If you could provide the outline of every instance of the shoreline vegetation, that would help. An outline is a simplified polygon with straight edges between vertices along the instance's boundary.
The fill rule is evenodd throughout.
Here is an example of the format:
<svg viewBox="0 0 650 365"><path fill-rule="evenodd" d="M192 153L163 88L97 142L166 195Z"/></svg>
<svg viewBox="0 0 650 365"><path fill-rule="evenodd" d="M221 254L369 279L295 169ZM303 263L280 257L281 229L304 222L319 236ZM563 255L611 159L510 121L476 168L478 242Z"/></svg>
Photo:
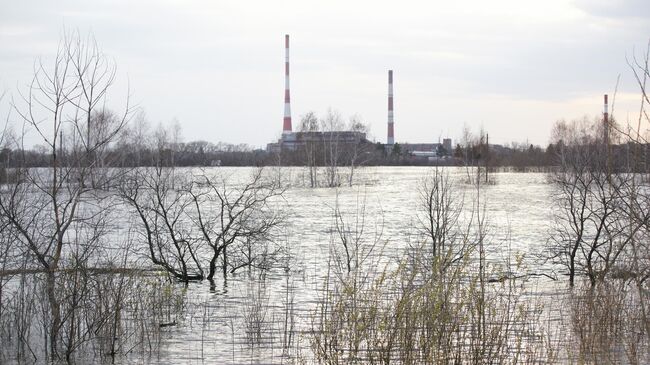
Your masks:
<svg viewBox="0 0 650 365"><path fill-rule="evenodd" d="M329 165L324 156L326 146L317 146L316 159L312 163L304 150L273 152L252 148L244 144L235 145L224 143L214 143L202 141L182 142L173 142L169 140L157 141L157 145L147 145L146 140L157 134L165 134L170 132L164 127L159 125L157 130L146 130L147 138L138 140L138 145L129 145L124 141L104 152L106 156L104 167L151 167L155 166L174 167L267 167L280 166L307 167L311 166L324 167ZM561 165L558 154L562 142L551 143L545 148L539 146L521 144L514 142L507 145L482 145L479 139L462 145L458 144L451 155L432 159L415 156L406 151L387 155L384 144L360 141L357 149L364 151L364 157L358 166L485 166L496 171L546 171ZM0 151L0 167L5 168L28 167L49 167L51 163L51 154L43 146L13 149L7 142ZM630 149L637 149L639 153L650 154L650 144L642 144L626 143L612 146L612 155L617 164L629 164ZM350 167L352 158L347 151L340 151L338 157L340 167ZM60 152L61 164L66 164L73 161L66 156L73 153L64 146Z"/></svg>

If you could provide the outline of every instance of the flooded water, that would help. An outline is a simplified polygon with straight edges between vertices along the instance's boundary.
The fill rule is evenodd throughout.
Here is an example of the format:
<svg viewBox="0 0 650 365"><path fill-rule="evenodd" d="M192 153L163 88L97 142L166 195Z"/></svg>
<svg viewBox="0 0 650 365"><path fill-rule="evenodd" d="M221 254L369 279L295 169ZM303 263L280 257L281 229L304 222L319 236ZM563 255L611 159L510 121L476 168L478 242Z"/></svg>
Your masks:
<svg viewBox="0 0 650 365"><path fill-rule="evenodd" d="M422 167L379 167L360 169L356 174L356 186L335 188L305 188L305 170L298 168L283 168L281 173L288 188L283 200L278 201L290 214L281 241L293 255L288 270L273 270L262 279L258 273L239 272L211 288L208 283L191 283L185 289L185 311L174 326L164 328L159 353L153 358L131 354L125 361L141 363L242 364L255 363L287 363L298 357L309 359L309 342L307 334L318 299L322 296L332 238L333 212L337 204L344 217L352 218L362 211L365 218L364 233L374 237L380 234L383 253L387 261L397 261L404 249L418 241L418 185L431 168ZM478 205L487 219L489 228L486 249L488 260L497 263L515 255L524 255L523 273L554 275L554 268L540 259L539 254L549 238L552 204L552 187L544 173L495 173L490 177L491 183L482 186ZM462 168L445 168L463 200L466 212L476 208L477 195L475 187L467 183L467 171ZM251 168L219 168L222 173L244 178L252 172ZM538 289L549 286L537 282Z"/></svg>

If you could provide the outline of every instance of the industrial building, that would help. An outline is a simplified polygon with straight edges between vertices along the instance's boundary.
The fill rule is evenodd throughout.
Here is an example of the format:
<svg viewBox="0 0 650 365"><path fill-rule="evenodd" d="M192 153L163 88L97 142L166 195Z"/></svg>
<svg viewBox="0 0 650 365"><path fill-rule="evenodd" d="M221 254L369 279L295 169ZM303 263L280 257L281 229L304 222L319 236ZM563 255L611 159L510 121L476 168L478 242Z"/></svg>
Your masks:
<svg viewBox="0 0 650 365"><path fill-rule="evenodd" d="M313 132L296 132L284 133L277 143L271 143L267 145L267 152L277 153L283 150L294 151L309 144L317 145L330 144L336 143L340 145L364 143L368 143L365 133L353 131L339 131L325 132L315 131Z"/></svg>
<svg viewBox="0 0 650 365"><path fill-rule="evenodd" d="M327 131L293 132L292 125L290 94L290 73L289 50L289 36L288 33L285 37L285 75L284 108L283 128L281 138L276 142L267 144L267 152L277 153L284 150L294 151L309 143L334 143L343 144L368 143L365 133L352 131ZM400 144L401 153L415 157L434 158L449 156L453 153L451 139L445 138L442 143L418 144ZM395 145L394 126L393 77L393 70L388 70L388 98L387 139L384 148L386 153L390 155Z"/></svg>
<svg viewBox="0 0 650 365"><path fill-rule="evenodd" d="M407 143L399 144L403 152L417 157L440 157L449 156L453 153L452 146L452 142L450 138L445 138L442 143Z"/></svg>
<svg viewBox="0 0 650 365"><path fill-rule="evenodd" d="M281 137L276 143L269 143L267 146L267 152L278 152L284 150L294 151L309 143L329 143L350 144L355 143L368 142L365 133L353 131L320 131L298 132L293 132L290 102L290 73L289 50L289 34L285 35L285 80L284 103L284 108L283 129Z"/></svg>

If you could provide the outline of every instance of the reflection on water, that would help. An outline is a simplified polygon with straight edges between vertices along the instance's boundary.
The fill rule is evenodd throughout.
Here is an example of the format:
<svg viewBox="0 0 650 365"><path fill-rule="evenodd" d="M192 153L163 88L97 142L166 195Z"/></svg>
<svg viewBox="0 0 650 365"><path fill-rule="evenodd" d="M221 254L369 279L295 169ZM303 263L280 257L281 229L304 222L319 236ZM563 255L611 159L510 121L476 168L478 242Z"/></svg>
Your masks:
<svg viewBox="0 0 650 365"><path fill-rule="evenodd" d="M368 234L380 233L385 243L384 255L395 262L409 244L418 241L416 212L418 208L418 183L426 175L428 167L378 167L359 170L357 185L350 187L309 189L302 187L303 170L296 168L285 168L282 173L289 187L281 204L288 204L290 219L283 238L295 257L295 262L287 272L280 270L268 273L261 279L259 273L243 271L217 283L211 291L209 283L191 283L187 288L185 313L178 325L164 329L160 352L152 362L183 363L285 363L298 356L309 358L309 343L306 335L318 300L322 298L330 246L334 207L338 204L342 214L354 215L364 205ZM551 187L544 173L499 173L493 175L494 183L482 186L481 209L485 210L489 226L487 249L488 260L498 263L509 255L524 254L524 267L527 272L552 274L553 268L537 257L547 239L551 209ZM473 186L465 183L466 171L461 168L447 168L452 180L459 189L467 212L475 208L476 192ZM538 296L555 289L546 279L528 283ZM236 176L250 174L250 168L222 169Z"/></svg>
<svg viewBox="0 0 650 365"><path fill-rule="evenodd" d="M219 274L214 282L179 283L156 271L85 272L81 270L59 271L57 289L63 303L64 323L60 332L62 349L74 354L72 360L78 363L92 363L102 359L118 363L251 364L314 363L314 329L324 329L319 305L337 303L327 279L336 276L333 246L341 249L336 230L335 208L353 229L362 223L361 249L375 248L361 271L370 278L361 290L366 290L379 273L393 272L404 258L412 259L423 252L414 249L422 240L418 215L421 202L418 187L431 169L423 167L375 167L358 170L354 187L307 189L306 172L300 168L269 169L269 173L281 175L287 193L271 202L289 213L287 223L275 240L283 255L280 267L269 271L242 269L224 279ZM456 190L454 198L464 206L459 221L460 227L476 226L476 211L486 220L485 252L492 298L507 304L508 315L499 318L501 307L495 307L493 323L505 319L509 328L520 330L516 340L544 343L533 350L565 348L566 352L550 361L577 362L565 345L573 346L570 326L598 331L605 327L588 321L592 313L599 312L598 318L616 318L608 313L610 308L621 308L636 298L619 294L597 297L614 301L605 303L595 302L588 297L570 298L564 279L542 254L550 235L554 188L545 173L496 173L479 190L468 182L467 169L445 168ZM41 273L0 280L0 340L0 359L23 363L42 362L47 356L48 304L45 292L45 275ZM118 205L110 243L101 248L100 258L118 257L107 262L130 262L127 266L151 268L146 245L131 238L133 218ZM236 185L246 181L254 168L218 168L206 171L230 176L229 183ZM517 277L516 286L525 283L525 289L517 288L517 299L527 303L524 316L503 294ZM457 283L464 291L475 279L476 257L471 257ZM395 285L377 289L377 303L384 305L401 293ZM470 313L476 301L470 293L469 300L456 306ZM534 353L533 361L550 358L548 353ZM178 174L189 175L199 170L179 169ZM79 285L84 291L79 300L68 300L79 293ZM608 333L599 339L601 345L612 338ZM133 244L127 251L116 242ZM622 358L626 349L611 352ZM544 326L545 339L535 329ZM461 331L474 325L463 322ZM391 307L381 314L392 316ZM455 348L464 351L465 343ZM635 345L647 343L640 340Z"/></svg>

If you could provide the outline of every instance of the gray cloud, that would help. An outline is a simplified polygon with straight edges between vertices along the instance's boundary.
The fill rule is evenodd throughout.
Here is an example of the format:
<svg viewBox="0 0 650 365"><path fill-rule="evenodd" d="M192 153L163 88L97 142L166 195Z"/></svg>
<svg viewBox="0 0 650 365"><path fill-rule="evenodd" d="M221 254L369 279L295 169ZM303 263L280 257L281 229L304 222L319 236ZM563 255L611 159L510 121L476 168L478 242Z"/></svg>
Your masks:
<svg viewBox="0 0 650 365"><path fill-rule="evenodd" d="M641 18L647 20L650 16L650 2L646 0L608 0L576 0L575 3L578 8L592 15L607 18Z"/></svg>
<svg viewBox="0 0 650 365"><path fill-rule="evenodd" d="M105 52L116 60L120 79L114 101L124 95L127 76L135 96L154 123L179 118L187 139L221 140L262 145L279 134L282 120L283 80L283 34L291 33L292 107L295 119L308 110L325 111L330 105L346 115L360 114L371 123L375 135L382 140L385 127L386 69L395 69L396 119L397 140L421 141L438 137L442 131L456 137L464 123L489 129L495 142L529 137L533 143L545 143L550 125L559 117L570 118L599 111L600 94L613 90L617 74L623 74L621 91L634 92L636 87L629 77L625 57L634 47L644 48L650 33L650 2L626 1L612 8L608 2L581 1L574 4L563 1L525 2L510 0L462 3L403 1L354 1L333 0L328 2L286 0L275 2L177 1L95 1L69 0L58 2L42 1L0 3L0 87L11 90L29 80L33 58L53 56L63 27L93 33ZM594 107L574 102L594 98ZM7 111L0 104L0 117Z"/></svg>

